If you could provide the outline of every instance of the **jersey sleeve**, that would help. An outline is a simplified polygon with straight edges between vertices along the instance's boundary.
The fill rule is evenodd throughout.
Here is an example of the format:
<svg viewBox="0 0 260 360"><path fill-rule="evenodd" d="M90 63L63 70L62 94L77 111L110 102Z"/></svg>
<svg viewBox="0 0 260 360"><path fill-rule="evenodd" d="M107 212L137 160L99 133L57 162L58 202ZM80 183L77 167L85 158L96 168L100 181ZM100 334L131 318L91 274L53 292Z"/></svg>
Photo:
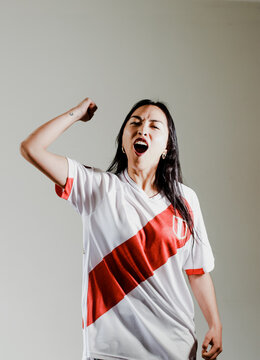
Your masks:
<svg viewBox="0 0 260 360"><path fill-rule="evenodd" d="M195 232L195 240L192 236L188 242L188 255L184 261L183 268L187 275L199 274L203 274L212 271L214 268L215 260L210 243L208 237L200 205L198 198L194 191L193 207L192 211L194 216L194 227L198 233Z"/></svg>
<svg viewBox="0 0 260 360"><path fill-rule="evenodd" d="M101 170L93 167L89 167L84 165L80 163L76 160L66 157L68 162L68 173L64 189L57 184L55 184L55 191L58 196L66 200L74 207L77 212L81 215L85 212L91 213L95 204L98 200L99 194L99 188L103 177L105 173Z"/></svg>

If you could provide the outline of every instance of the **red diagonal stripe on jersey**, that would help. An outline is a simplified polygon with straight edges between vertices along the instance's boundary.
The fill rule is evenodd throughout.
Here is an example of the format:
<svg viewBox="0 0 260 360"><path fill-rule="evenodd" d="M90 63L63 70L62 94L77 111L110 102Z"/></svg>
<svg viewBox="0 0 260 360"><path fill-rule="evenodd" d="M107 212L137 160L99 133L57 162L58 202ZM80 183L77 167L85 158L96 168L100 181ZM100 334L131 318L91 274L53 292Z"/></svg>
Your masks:
<svg viewBox="0 0 260 360"><path fill-rule="evenodd" d="M190 239L190 231L187 229L186 237L180 240L175 234L176 230L172 221L178 221L174 215L174 210L171 204L166 210L156 216L150 221L135 235L121 244L103 258L101 262L95 266L89 274L89 278L87 300L87 327L91 324L98 318L122 300L124 296L145 280L154 274L154 270L166 263L169 258L177 253L177 249L183 246ZM184 200L193 218L193 214L188 202ZM182 221L179 226L187 226L186 222ZM185 229L181 229L180 234L185 234ZM178 211L176 209L176 216L181 217Z"/></svg>

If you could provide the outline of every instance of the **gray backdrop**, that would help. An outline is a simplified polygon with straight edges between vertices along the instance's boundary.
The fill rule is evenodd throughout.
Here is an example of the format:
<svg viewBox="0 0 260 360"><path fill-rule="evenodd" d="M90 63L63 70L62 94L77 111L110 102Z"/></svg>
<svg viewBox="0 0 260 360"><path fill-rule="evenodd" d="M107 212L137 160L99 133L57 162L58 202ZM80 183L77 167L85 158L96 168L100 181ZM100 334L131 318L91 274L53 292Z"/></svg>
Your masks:
<svg viewBox="0 0 260 360"><path fill-rule="evenodd" d="M93 119L88 123L78 122L61 135L47 150L76 159L85 164L106 170L115 153L115 139L123 120L133 104L144 97L166 102L174 118L180 149L180 156L185 183L196 191L200 201L205 223L216 261L212 276L214 282L223 329L223 351L218 359L258 359L259 319L259 234L257 225L259 214L259 168L257 156L259 152L260 71L260 3L254 2L220 1L126 0L64 1L60 0L28 1L15 1L1 3L1 97L2 101L1 156L1 208L2 212L0 262L1 289L0 324L0 358L7 360L62 360L81 359L82 354L81 313L82 230L81 219L71 206L55 194L54 183L22 157L19 150L21 141L42 124L75 106L86 97L90 97L99 107ZM199 340L198 358L200 359L201 345L208 327L194 296L197 332Z"/></svg>

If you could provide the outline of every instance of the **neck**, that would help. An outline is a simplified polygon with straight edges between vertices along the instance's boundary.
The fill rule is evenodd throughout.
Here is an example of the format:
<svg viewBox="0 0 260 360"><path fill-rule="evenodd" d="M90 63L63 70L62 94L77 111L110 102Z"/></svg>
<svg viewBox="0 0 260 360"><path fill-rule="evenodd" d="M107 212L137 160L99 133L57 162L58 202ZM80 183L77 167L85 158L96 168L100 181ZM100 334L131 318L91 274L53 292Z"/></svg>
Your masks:
<svg viewBox="0 0 260 360"><path fill-rule="evenodd" d="M136 184L144 191L149 195L147 196L152 196L158 193L158 189L154 185L156 169L151 168L149 169L138 169L128 166L127 170L129 175Z"/></svg>

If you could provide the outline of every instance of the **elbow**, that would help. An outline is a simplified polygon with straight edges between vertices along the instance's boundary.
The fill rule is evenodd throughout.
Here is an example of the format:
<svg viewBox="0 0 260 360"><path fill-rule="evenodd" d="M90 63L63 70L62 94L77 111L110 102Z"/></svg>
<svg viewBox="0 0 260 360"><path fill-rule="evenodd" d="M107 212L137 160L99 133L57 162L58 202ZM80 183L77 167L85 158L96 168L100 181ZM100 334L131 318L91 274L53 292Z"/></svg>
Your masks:
<svg viewBox="0 0 260 360"><path fill-rule="evenodd" d="M26 151L24 142L22 142L21 141L19 150L21 155L24 156Z"/></svg>
<svg viewBox="0 0 260 360"><path fill-rule="evenodd" d="M28 157L30 153L30 150L28 146L25 141L24 141L20 143L20 147L19 149L20 153L24 158L28 160Z"/></svg>
<svg viewBox="0 0 260 360"><path fill-rule="evenodd" d="M20 152L21 154L25 152L27 148L26 146L26 142L24 141L20 143Z"/></svg>

